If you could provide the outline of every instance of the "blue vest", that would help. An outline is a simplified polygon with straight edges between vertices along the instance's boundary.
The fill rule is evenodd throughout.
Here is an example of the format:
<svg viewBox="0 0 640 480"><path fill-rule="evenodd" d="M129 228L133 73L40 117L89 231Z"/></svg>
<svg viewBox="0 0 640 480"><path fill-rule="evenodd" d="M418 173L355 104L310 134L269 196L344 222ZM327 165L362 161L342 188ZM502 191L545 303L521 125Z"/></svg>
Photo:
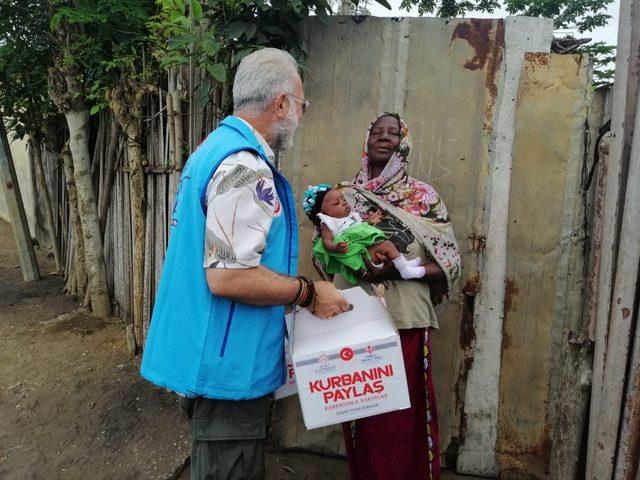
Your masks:
<svg viewBox="0 0 640 480"><path fill-rule="evenodd" d="M190 157L184 168L177 191L171 225L170 238L142 360L141 375L153 383L188 397L201 396L212 398L237 400L256 398L272 392L284 383L285 371L283 344L285 323L283 306L259 307L236 302L212 294L208 287L203 265L206 221L206 188L218 165L228 156L239 151L251 151L264 159L273 172L275 187L283 209L281 216L274 217L261 258L261 265L281 274L295 275L297 267L297 224L294 200L289 183L271 164L259 142L248 126L236 117L229 116L219 125Z"/></svg>

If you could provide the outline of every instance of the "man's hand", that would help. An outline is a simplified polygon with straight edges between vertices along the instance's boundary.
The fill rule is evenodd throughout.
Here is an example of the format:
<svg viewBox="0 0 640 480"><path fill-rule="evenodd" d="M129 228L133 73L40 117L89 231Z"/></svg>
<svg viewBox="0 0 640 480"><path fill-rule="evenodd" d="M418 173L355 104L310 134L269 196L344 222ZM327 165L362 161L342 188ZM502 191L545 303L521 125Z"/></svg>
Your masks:
<svg viewBox="0 0 640 480"><path fill-rule="evenodd" d="M315 299L310 309L315 316L322 318L329 318L349 310L349 304L340 294L336 288L332 283L324 281L314 282L315 288Z"/></svg>
<svg viewBox="0 0 640 480"><path fill-rule="evenodd" d="M343 242L339 242L336 244L339 253L348 253L349 247L347 242L341 241Z"/></svg>

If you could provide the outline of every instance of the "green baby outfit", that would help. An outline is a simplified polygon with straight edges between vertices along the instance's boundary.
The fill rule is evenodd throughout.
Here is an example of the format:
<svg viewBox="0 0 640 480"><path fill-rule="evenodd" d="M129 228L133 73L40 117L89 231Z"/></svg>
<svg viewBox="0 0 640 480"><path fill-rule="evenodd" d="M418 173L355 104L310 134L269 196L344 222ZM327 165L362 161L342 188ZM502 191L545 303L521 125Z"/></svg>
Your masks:
<svg viewBox="0 0 640 480"><path fill-rule="evenodd" d="M371 259L368 251L368 247L386 240L386 236L383 231L362 221L361 217L353 211L347 218L336 218L321 214L317 214L321 221L334 234L333 243L347 242L349 248L347 253L330 252L325 248L320 237L315 240L313 249L314 255L322 265L327 273L332 275L339 274L353 285L359 282L355 272L366 269L364 258Z"/></svg>

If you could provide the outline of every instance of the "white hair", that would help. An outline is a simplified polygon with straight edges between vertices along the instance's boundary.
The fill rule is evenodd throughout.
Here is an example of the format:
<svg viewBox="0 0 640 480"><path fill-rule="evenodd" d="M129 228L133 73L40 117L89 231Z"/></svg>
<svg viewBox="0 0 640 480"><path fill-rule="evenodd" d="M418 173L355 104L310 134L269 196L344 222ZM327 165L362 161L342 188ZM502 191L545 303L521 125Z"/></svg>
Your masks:
<svg viewBox="0 0 640 480"><path fill-rule="evenodd" d="M299 77L297 64L295 60L290 54L283 50L272 48L264 48L248 55L241 60L237 70L233 86L234 111L239 112L243 111L258 114L263 113L277 96L281 94L295 94L295 79Z"/></svg>

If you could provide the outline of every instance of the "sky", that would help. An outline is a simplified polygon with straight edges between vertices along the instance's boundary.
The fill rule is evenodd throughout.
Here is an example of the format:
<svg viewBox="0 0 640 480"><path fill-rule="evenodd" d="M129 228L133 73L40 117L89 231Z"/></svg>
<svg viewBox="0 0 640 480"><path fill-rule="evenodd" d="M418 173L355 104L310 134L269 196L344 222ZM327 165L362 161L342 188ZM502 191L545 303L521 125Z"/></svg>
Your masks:
<svg viewBox="0 0 640 480"><path fill-rule="evenodd" d="M598 28L592 32L587 32L581 35L577 31L560 31L556 32L557 36L563 36L567 33L572 33L577 37L584 37L591 38L595 41L603 41L614 46L617 42L618 13L620 5L620 0L616 0L608 7L608 13L613 17L607 26ZM373 16L418 16L416 8L414 11L408 12L398 9L402 0L388 0L394 9L388 10L375 2L374 0L369 0L367 7ZM466 15L467 17L484 18L501 18L507 15L505 9L497 9L493 14L477 13L470 13Z"/></svg>

